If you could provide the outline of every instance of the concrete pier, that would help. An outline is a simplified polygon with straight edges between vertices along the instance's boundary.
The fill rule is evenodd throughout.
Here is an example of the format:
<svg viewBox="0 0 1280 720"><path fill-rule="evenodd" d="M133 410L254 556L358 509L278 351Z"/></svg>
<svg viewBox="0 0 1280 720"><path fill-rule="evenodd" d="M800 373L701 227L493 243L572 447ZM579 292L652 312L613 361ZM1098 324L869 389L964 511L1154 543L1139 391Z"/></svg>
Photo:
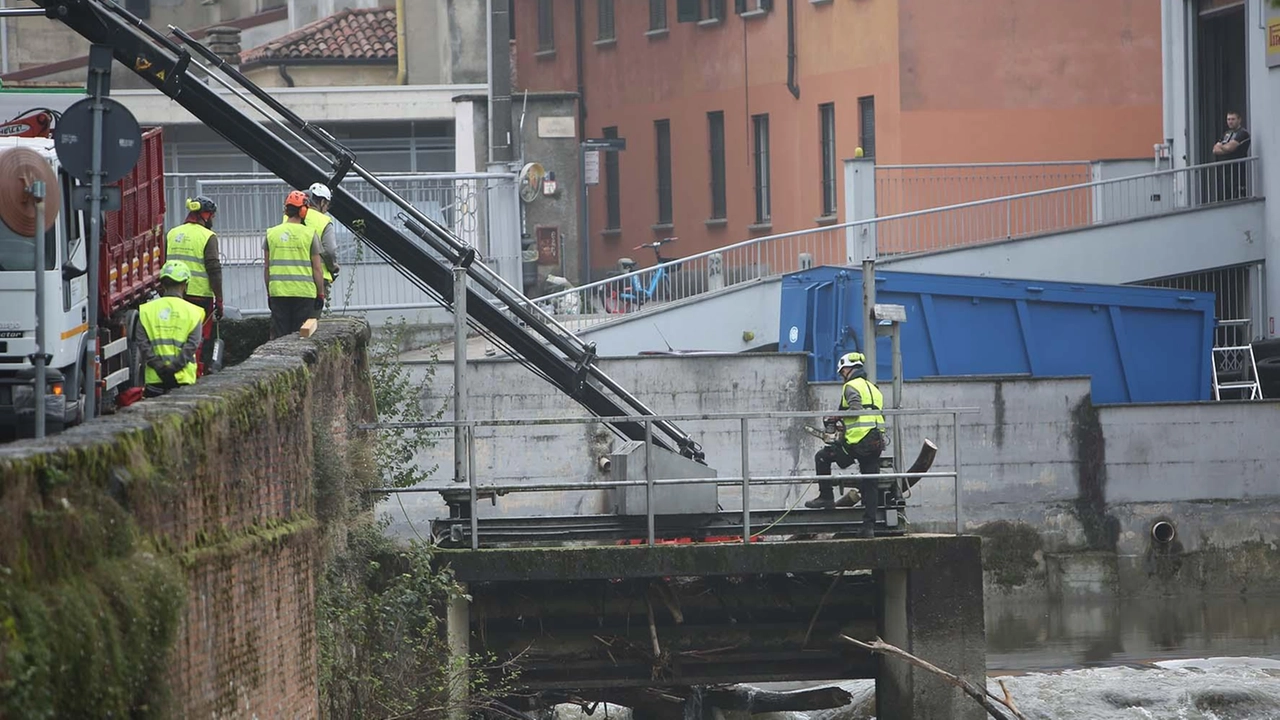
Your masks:
<svg viewBox="0 0 1280 720"><path fill-rule="evenodd" d="M470 651L520 658L522 689L555 697L571 691L581 697L617 698L641 688L682 688L721 683L783 681L829 681L874 677L880 718L983 718L985 713L959 691L898 660L875 657L838 640L839 633L867 641L877 636L980 685L986 682L980 538L970 536L916 535L894 538L739 543L462 550L441 551L439 556L469 588L472 599L469 615L450 613L453 624L466 623ZM462 637L461 627L450 627L450 638Z"/></svg>

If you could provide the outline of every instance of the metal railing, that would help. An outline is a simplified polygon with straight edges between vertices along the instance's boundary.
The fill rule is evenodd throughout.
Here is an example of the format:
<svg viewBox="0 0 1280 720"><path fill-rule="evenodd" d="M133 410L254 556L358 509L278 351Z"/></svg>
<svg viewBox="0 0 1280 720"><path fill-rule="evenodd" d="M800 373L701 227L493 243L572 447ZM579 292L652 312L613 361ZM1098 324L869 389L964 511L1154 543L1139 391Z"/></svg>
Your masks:
<svg viewBox="0 0 1280 720"><path fill-rule="evenodd" d="M235 174L205 175L175 174L167 176L168 218L171 227L184 221L183 199L201 194L211 197L219 206L214 228L219 238L225 302L248 315L268 313L266 291L262 276L263 262L262 243L266 229L281 222L283 198L292 188L274 176ZM511 192L516 180L513 175L486 173L414 173L382 176L381 180L399 195L478 250L483 261L497 271L499 265L519 268L521 257L493 254L483 219L493 192ZM336 313L425 308L439 305L394 267L372 251L341 223L334 223L341 272L335 280L330 306ZM352 177L343 180L343 186L380 217L393 221L400 209L362 178Z"/></svg>
<svg viewBox="0 0 1280 720"><path fill-rule="evenodd" d="M883 257L938 251L1159 216L1171 212L1255 197L1255 158L1240 159L1029 192L755 238L653 266L641 268L574 288L542 296L533 301L548 311L579 315L620 315L748 282L768 279L816 265L852 265L857 236L874 233L878 254Z"/></svg>
<svg viewBox="0 0 1280 720"><path fill-rule="evenodd" d="M655 545L654 487L716 484L720 487L740 487L742 492L743 543L748 544L758 533L752 533L751 487L755 486L812 484L822 477L815 474L753 475L750 470L750 423L754 420L777 420L792 421L820 418L831 413L811 411L784 412L700 413L583 418L579 417L373 423L362 425L361 429L412 429L462 432L466 456L460 481L404 489L376 488L370 493L435 492L454 490L464 482L470 495L471 549L479 549L480 530L477 509L481 493L596 491L645 486L647 545ZM642 422L645 428L645 479L580 482L500 482L480 483L476 471L476 429L486 427L491 428L597 424L597 423ZM707 478L653 479L651 461L653 424L660 421L680 422L701 421L738 421L742 475ZM952 469L919 473L896 472L879 474L878 479L904 481L916 479L940 478L953 480L955 535L962 535L960 416L980 413L977 407L889 409L859 413L850 411L841 415L881 414L891 426L895 417L926 416L951 416Z"/></svg>
<svg viewBox="0 0 1280 720"><path fill-rule="evenodd" d="M884 217L908 212L1093 182L1093 163L1086 161L896 165L876 165L874 172L875 184L876 216Z"/></svg>

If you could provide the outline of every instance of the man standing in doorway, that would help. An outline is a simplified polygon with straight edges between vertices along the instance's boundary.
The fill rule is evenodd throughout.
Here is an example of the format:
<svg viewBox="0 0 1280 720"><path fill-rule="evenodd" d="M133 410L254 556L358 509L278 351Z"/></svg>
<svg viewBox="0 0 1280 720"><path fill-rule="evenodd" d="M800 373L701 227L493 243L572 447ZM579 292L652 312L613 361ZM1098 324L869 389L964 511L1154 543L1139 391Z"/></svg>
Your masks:
<svg viewBox="0 0 1280 720"><path fill-rule="evenodd" d="M1238 160L1248 157L1251 140L1250 132L1243 126L1242 117L1238 111L1229 111L1226 116L1227 129L1222 139L1213 146L1214 162ZM1246 197L1248 167L1246 163L1239 162L1218 167L1217 171L1222 179L1218 186L1222 189L1221 199L1232 200Z"/></svg>
<svg viewBox="0 0 1280 720"><path fill-rule="evenodd" d="M864 508L863 525L860 533L862 537L873 537L879 496L878 480L880 457L885 445L883 437L884 417L879 412L827 419L839 429L843 425L843 435L836 438L835 442L824 447L815 456L816 475L825 477L819 481L819 497L804 503L809 508L834 508L835 504L832 482L824 476L831 476L833 462L843 469L857 462L862 480L861 495ZM882 392L866 378L865 357L862 353L852 352L839 357L836 371L845 382L839 407L840 411L880 411L883 407Z"/></svg>
<svg viewBox="0 0 1280 720"><path fill-rule="evenodd" d="M271 338L275 339L296 332L325 305L324 282L319 239L315 230L304 224L308 209L305 192L294 190L287 196L284 208L285 221L267 231L263 246L265 258L264 275L271 315Z"/></svg>

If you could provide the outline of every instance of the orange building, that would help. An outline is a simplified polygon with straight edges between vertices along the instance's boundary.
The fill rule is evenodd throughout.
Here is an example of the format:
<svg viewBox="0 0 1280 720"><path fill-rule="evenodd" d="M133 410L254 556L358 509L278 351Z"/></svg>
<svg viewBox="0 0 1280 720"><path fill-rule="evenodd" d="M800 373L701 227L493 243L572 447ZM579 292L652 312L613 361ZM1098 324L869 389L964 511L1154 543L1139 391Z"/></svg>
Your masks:
<svg viewBox="0 0 1280 720"><path fill-rule="evenodd" d="M590 264L596 279L621 256L636 256L633 246L664 236L680 236L674 254L686 255L758 236L842 221L843 161L861 147L880 164L1003 162L1148 157L1161 137L1161 60L1159 3L1122 0L514 0L512 21L516 45L516 91L578 91L578 137L625 137L626 151L602 155L600 187L592 188L590 203Z"/></svg>

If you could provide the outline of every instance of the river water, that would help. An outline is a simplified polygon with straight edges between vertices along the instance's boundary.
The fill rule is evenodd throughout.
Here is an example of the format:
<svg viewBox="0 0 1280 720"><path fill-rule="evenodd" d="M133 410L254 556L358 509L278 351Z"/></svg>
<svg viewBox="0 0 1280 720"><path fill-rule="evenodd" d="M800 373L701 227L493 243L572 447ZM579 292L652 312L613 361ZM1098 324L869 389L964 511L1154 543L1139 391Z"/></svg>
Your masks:
<svg viewBox="0 0 1280 720"><path fill-rule="evenodd" d="M1280 598L1211 597L1200 599L1149 599L1116 601L1026 602L986 601L988 685L995 694L1002 694L997 683L1003 679L1019 709L1031 720L1280 720ZM819 712L754 715L752 720L864 720L875 717L871 681L836 682L854 695L854 703L846 708ZM559 706L556 720L577 720L588 717L575 707ZM630 714L623 708L609 707L609 720L628 720ZM793 684L767 686L776 692L804 687ZM591 720L604 719L604 708L599 708Z"/></svg>

